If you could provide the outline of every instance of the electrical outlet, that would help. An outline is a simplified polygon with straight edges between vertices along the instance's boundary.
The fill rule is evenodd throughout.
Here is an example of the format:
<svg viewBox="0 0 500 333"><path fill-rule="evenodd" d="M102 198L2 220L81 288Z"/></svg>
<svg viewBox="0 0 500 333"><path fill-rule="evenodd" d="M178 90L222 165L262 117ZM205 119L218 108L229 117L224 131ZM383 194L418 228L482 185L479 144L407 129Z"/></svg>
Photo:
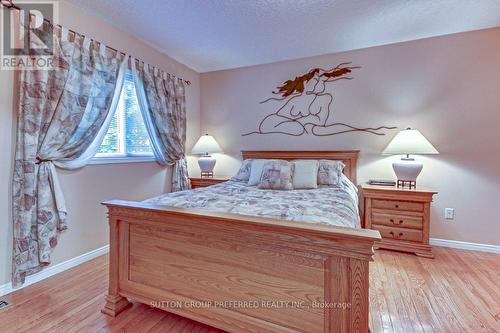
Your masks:
<svg viewBox="0 0 500 333"><path fill-rule="evenodd" d="M445 219L452 220L454 219L454 209L452 208L445 208Z"/></svg>

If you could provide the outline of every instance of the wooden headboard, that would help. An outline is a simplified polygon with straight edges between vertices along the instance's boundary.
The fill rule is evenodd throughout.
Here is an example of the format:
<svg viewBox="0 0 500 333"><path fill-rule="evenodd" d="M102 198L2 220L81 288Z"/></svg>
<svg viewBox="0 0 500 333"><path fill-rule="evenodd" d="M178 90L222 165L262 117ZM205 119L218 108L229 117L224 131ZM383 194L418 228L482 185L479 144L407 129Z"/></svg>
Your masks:
<svg viewBox="0 0 500 333"><path fill-rule="evenodd" d="M359 151L357 150L349 150L347 151L241 151L243 159L282 159L286 160L303 159L314 159L341 160L345 164L344 173L354 184L356 184L357 162Z"/></svg>

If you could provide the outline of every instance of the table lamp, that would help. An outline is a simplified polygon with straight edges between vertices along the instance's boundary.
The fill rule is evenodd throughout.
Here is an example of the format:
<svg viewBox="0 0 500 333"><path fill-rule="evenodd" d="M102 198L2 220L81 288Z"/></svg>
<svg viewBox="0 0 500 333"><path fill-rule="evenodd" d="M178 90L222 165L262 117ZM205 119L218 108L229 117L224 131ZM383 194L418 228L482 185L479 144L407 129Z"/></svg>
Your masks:
<svg viewBox="0 0 500 333"><path fill-rule="evenodd" d="M192 149L190 154L198 154L203 155L198 159L198 163L201 170L201 177L205 178L213 177L213 170L217 160L210 155L212 153L223 153L222 149L213 137L207 134L206 135L201 136Z"/></svg>
<svg viewBox="0 0 500 333"><path fill-rule="evenodd" d="M422 163L410 157L410 155L435 154L439 153L435 148L418 130L407 128L407 129L400 131L390 142L382 153L384 155L407 155L401 158L401 160L393 163L392 165L397 178L397 187L404 187L407 185L411 188L416 188L416 180L423 167Z"/></svg>

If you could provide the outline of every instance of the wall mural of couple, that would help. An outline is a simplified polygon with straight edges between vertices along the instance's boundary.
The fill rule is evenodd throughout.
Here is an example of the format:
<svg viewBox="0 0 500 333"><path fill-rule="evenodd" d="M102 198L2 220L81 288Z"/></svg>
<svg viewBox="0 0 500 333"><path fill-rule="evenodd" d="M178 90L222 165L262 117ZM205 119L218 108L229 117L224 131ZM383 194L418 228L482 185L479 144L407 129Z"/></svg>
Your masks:
<svg viewBox="0 0 500 333"><path fill-rule="evenodd" d="M281 97L270 97L259 104L278 102L277 109L263 118L259 124L258 130L243 134L243 136L255 134L281 134L293 136L300 136L306 134L317 136L328 136L352 132L362 132L377 135L385 135L384 130L391 130L397 127L384 126L359 128L342 122L335 122L332 109L334 99L332 93L333 83L337 81L354 79L350 75L353 70L361 68L357 66L351 66L351 63L342 63L331 69L327 70L320 68L315 68L302 75L286 81L272 93Z"/></svg>

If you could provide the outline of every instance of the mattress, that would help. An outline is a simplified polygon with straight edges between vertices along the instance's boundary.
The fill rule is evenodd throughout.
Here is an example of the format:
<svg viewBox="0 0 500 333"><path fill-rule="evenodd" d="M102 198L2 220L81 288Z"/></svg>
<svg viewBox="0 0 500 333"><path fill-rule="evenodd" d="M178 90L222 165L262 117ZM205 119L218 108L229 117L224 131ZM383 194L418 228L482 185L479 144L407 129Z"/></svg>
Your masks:
<svg viewBox="0 0 500 333"><path fill-rule="evenodd" d="M266 217L310 223L314 223L355 228L360 228L360 220L358 208L358 197L356 187L344 175L340 182L340 186L327 186L306 190L292 190L288 191L259 189L255 186L249 186L244 182L231 180L207 187L190 190L164 194L144 201L144 203L170 207L186 208L216 212L221 212L245 215Z"/></svg>

